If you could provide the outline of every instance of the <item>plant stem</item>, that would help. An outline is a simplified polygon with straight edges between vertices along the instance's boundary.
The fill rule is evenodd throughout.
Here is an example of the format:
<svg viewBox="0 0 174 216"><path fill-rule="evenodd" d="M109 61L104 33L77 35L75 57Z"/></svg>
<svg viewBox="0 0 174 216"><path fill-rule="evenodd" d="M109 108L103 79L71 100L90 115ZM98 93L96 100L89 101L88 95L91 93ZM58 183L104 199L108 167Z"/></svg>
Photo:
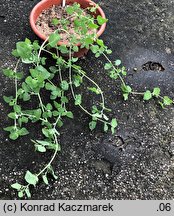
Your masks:
<svg viewBox="0 0 174 216"><path fill-rule="evenodd" d="M101 102L102 106L102 110L101 112L102 114L105 108L105 101L103 93L101 89L98 84L84 73L83 72L82 70L78 70L81 74L91 82L99 89L102 100L102 104Z"/></svg>
<svg viewBox="0 0 174 216"><path fill-rule="evenodd" d="M54 124L52 125L54 125L54 129L55 129L57 124L61 117L60 115L59 115Z"/></svg>
<svg viewBox="0 0 174 216"><path fill-rule="evenodd" d="M36 116L32 115L23 113L21 113L21 116L24 116L34 118ZM39 120L46 122L48 122L48 121L42 118L39 118Z"/></svg>
<svg viewBox="0 0 174 216"><path fill-rule="evenodd" d="M72 95L74 99L75 100L76 100L74 91L72 81L72 66L70 62L69 73L69 78L70 82L69 82L71 90ZM80 104L78 106L87 114L92 117L93 117L93 114L89 112ZM104 123L111 124L99 118L96 119L99 121ZM71 58L71 49L70 47L69 58L70 60ZM90 80L98 86L94 81L89 78L89 80ZM86 74L85 76L87 77Z"/></svg>
<svg viewBox="0 0 174 216"><path fill-rule="evenodd" d="M136 95L144 95L144 93L142 92L131 92L131 94Z"/></svg>
<svg viewBox="0 0 174 216"><path fill-rule="evenodd" d="M107 56L104 52L102 53L103 55L107 60L111 65L112 63L112 67L113 67L115 71L117 70L115 66L114 66L112 62ZM126 86L126 84L121 75L118 73L118 76L124 86Z"/></svg>
<svg viewBox="0 0 174 216"><path fill-rule="evenodd" d="M36 94L38 95L39 100L42 111L44 114L45 109L44 111L44 106L41 98L40 93Z"/></svg>
<svg viewBox="0 0 174 216"><path fill-rule="evenodd" d="M17 95L18 89L18 83L16 75L16 73L20 60L19 58L14 69L15 77L15 103L17 106L18 93ZM14 126L16 130L17 128L17 121L15 117L14 122Z"/></svg>
<svg viewBox="0 0 174 216"><path fill-rule="evenodd" d="M102 109L101 113L102 115L105 108L105 102L103 93L101 89L97 83L89 77L86 75L85 74L82 70L78 69L78 72L79 72L91 82L100 90L100 94L102 98ZM74 90L72 84L72 69L73 67L76 71L77 69L75 66L71 65L70 64L69 70L69 74L70 86L72 94L72 95L75 101L75 95ZM93 114L92 114L85 109L82 105L79 105L79 106L84 112L93 117ZM60 79L62 82L62 76L60 70L60 66L59 69L59 73ZM42 50L52 55L53 53L48 51L44 49ZM97 119L100 121L106 123L106 121L101 120L103 119ZM67 63L66 61L62 59L64 62L64 63L68 64ZM69 57L70 59L70 54Z"/></svg>
<svg viewBox="0 0 174 216"><path fill-rule="evenodd" d="M66 0L62 0L62 7L65 7L66 3Z"/></svg>
<svg viewBox="0 0 174 216"><path fill-rule="evenodd" d="M37 174L37 178L38 177L43 173L44 173L45 170L47 170L47 168L51 165L57 154L58 150L58 144L59 146L58 142L57 137L54 133L54 137L56 144L56 148L54 153L51 159L47 165Z"/></svg>
<svg viewBox="0 0 174 216"><path fill-rule="evenodd" d="M42 51L49 53L51 55L53 55L53 53L45 49L42 49Z"/></svg>
<svg viewBox="0 0 174 216"><path fill-rule="evenodd" d="M49 38L48 36L45 41L44 41L40 47L38 55L38 61L40 58L41 53L44 48L44 46L48 40ZM37 63L37 67L39 64L39 60Z"/></svg>

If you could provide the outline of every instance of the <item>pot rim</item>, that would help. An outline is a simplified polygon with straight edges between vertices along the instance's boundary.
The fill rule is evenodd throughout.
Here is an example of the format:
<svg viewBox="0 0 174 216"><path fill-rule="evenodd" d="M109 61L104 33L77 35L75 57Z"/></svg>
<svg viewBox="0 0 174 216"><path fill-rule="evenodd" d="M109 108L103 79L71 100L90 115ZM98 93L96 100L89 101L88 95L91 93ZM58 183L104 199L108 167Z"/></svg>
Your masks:
<svg viewBox="0 0 174 216"><path fill-rule="evenodd" d="M36 19L34 18L37 10L39 9L37 8L43 7L44 3L45 2L49 0L43 0L41 1L35 5L30 14L30 17L29 18L31 27L35 34L40 38L45 41L48 38L45 35L41 34L39 30L36 27ZM102 24L104 25L101 25L97 32L97 36L99 37L104 31L106 27L106 23ZM104 18L106 18L104 11L102 10L100 6L96 9L98 10L100 15ZM68 41L60 41L59 40L58 45L68 44ZM90 0L83 0L88 2L95 6L96 4L96 3ZM81 45L79 44L81 43L77 44L77 45ZM44 10L43 8L42 12Z"/></svg>

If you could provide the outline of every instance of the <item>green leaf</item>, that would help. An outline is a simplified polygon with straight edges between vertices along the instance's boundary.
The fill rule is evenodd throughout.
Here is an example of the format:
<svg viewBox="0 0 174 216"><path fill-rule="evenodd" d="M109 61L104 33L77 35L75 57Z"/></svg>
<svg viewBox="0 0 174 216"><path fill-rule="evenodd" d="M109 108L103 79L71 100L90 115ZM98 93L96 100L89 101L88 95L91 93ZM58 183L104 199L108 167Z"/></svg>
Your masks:
<svg viewBox="0 0 174 216"><path fill-rule="evenodd" d="M93 53L96 54L100 49L98 45L92 45L90 48Z"/></svg>
<svg viewBox="0 0 174 216"><path fill-rule="evenodd" d="M37 77L39 81L40 82L39 78L40 79L44 79L45 80L49 78L50 76L50 74L46 68L45 68L41 65L40 65L35 68L38 72Z"/></svg>
<svg viewBox="0 0 174 216"><path fill-rule="evenodd" d="M50 66L49 69L54 75L56 72L58 72L58 68L54 66ZM62 57L60 57L59 58L62 62Z"/></svg>
<svg viewBox="0 0 174 216"><path fill-rule="evenodd" d="M96 41L99 46L103 47L104 45L104 44L103 40L99 39L96 40L98 41Z"/></svg>
<svg viewBox="0 0 174 216"><path fill-rule="evenodd" d="M67 81L65 80L63 80L60 85L63 90L65 91L69 89L69 85Z"/></svg>
<svg viewBox="0 0 174 216"><path fill-rule="evenodd" d="M18 190L20 190L22 186L22 185L18 183L15 183L11 185L12 188Z"/></svg>
<svg viewBox="0 0 174 216"><path fill-rule="evenodd" d="M69 52L66 46L67 45L62 45L58 47L61 53L63 54L67 54Z"/></svg>
<svg viewBox="0 0 174 216"><path fill-rule="evenodd" d="M59 24L59 20L57 18L53 18L51 22L52 24L56 26L57 25Z"/></svg>
<svg viewBox="0 0 174 216"><path fill-rule="evenodd" d="M71 15L75 12L73 6L69 6L67 7L66 8L66 12L70 15Z"/></svg>
<svg viewBox="0 0 174 216"><path fill-rule="evenodd" d="M13 108L15 109L13 110L17 113L20 113L21 111L21 106L15 104Z"/></svg>
<svg viewBox="0 0 174 216"><path fill-rule="evenodd" d="M91 121L89 124L89 126L90 130L94 130L96 128L97 122L95 121Z"/></svg>
<svg viewBox="0 0 174 216"><path fill-rule="evenodd" d="M61 91L62 93L61 89L57 88L57 89L51 92L51 94L50 99L55 100L57 97L61 97Z"/></svg>
<svg viewBox="0 0 174 216"><path fill-rule="evenodd" d="M15 127L13 126L15 125L4 128L4 131L9 131L7 132L14 131Z"/></svg>
<svg viewBox="0 0 174 216"><path fill-rule="evenodd" d="M123 94L124 100L128 100L128 97L131 92L132 92L132 88L129 86L124 84L124 85L121 86L121 87Z"/></svg>
<svg viewBox="0 0 174 216"><path fill-rule="evenodd" d="M43 118L51 118L52 116L52 112L49 110L45 112L43 112L43 116L42 114Z"/></svg>
<svg viewBox="0 0 174 216"><path fill-rule="evenodd" d="M156 97L159 97L161 89L160 91L160 88L157 87L153 89L152 95Z"/></svg>
<svg viewBox="0 0 174 216"><path fill-rule="evenodd" d="M49 173L55 178L53 179L58 179L58 178L55 174L53 169L51 165L47 168L48 173Z"/></svg>
<svg viewBox="0 0 174 216"><path fill-rule="evenodd" d="M19 191L18 193L18 197L21 198L25 195L24 194L23 191Z"/></svg>
<svg viewBox="0 0 174 216"><path fill-rule="evenodd" d="M61 97L61 102L64 103L68 103L68 98L64 96Z"/></svg>
<svg viewBox="0 0 174 216"><path fill-rule="evenodd" d="M66 111L66 116L69 118L73 119L74 117L72 112L68 111L67 113Z"/></svg>
<svg viewBox="0 0 174 216"><path fill-rule="evenodd" d="M108 49L106 51L107 54L112 54L112 50Z"/></svg>
<svg viewBox="0 0 174 216"><path fill-rule="evenodd" d="M75 95L75 105L80 105L82 102L82 97L79 93L78 95Z"/></svg>
<svg viewBox="0 0 174 216"><path fill-rule="evenodd" d="M40 46L38 41L36 39L33 43L33 49L36 51L40 49Z"/></svg>
<svg viewBox="0 0 174 216"><path fill-rule="evenodd" d="M15 57L19 57L19 56L16 49L14 50L12 50L11 54Z"/></svg>
<svg viewBox="0 0 174 216"><path fill-rule="evenodd" d="M58 128L59 127L62 127L63 125L63 123L60 119L57 123Z"/></svg>
<svg viewBox="0 0 174 216"><path fill-rule="evenodd" d="M48 42L49 40L49 44L51 47L55 47L60 40L62 38L60 36L57 32L55 33L50 34L49 38Z"/></svg>
<svg viewBox="0 0 174 216"><path fill-rule="evenodd" d="M44 146L40 145L35 145L36 151L43 153L46 152L46 148Z"/></svg>
<svg viewBox="0 0 174 216"><path fill-rule="evenodd" d="M115 129L118 125L118 123L116 119L114 119L116 118L112 119L111 124L111 131L113 135L115 133Z"/></svg>
<svg viewBox="0 0 174 216"><path fill-rule="evenodd" d="M108 21L108 19L101 17L103 16L98 15L97 17L97 21L99 25L102 25Z"/></svg>
<svg viewBox="0 0 174 216"><path fill-rule="evenodd" d="M25 92L22 97L23 99L23 101L29 101L31 97L30 96L27 92Z"/></svg>
<svg viewBox="0 0 174 216"><path fill-rule="evenodd" d="M30 133L28 131L26 128L22 128L19 130L18 131L19 136L24 136Z"/></svg>
<svg viewBox="0 0 174 216"><path fill-rule="evenodd" d="M128 85L122 85L121 88L123 93L131 93L132 92L132 88Z"/></svg>
<svg viewBox="0 0 174 216"><path fill-rule="evenodd" d="M114 71L116 70L111 70L109 73L110 78L115 79L119 78L118 77L118 74Z"/></svg>
<svg viewBox="0 0 174 216"><path fill-rule="evenodd" d="M163 109L164 109L164 104L160 101L158 102Z"/></svg>
<svg viewBox="0 0 174 216"><path fill-rule="evenodd" d="M116 128L118 125L118 123L115 117L114 119L112 119L111 123L111 127L114 128Z"/></svg>
<svg viewBox="0 0 174 216"><path fill-rule="evenodd" d="M111 131L113 135L115 132L115 128L113 127L111 127Z"/></svg>
<svg viewBox="0 0 174 216"><path fill-rule="evenodd" d="M53 85L48 82L45 84L46 91L47 90L55 91L56 90L56 86Z"/></svg>
<svg viewBox="0 0 174 216"><path fill-rule="evenodd" d="M53 102L56 109L59 110L60 107L61 109L61 104L60 104L55 101Z"/></svg>
<svg viewBox="0 0 174 216"><path fill-rule="evenodd" d="M104 123L104 132L107 132L109 128L107 124L108 123Z"/></svg>
<svg viewBox="0 0 174 216"><path fill-rule="evenodd" d="M43 146L48 146L52 144L53 143L47 142L49 141L40 140L36 140L37 143L42 145Z"/></svg>
<svg viewBox="0 0 174 216"><path fill-rule="evenodd" d="M92 105L92 113L94 114L99 112L98 108L96 108L98 107L94 105L93 107Z"/></svg>
<svg viewBox="0 0 174 216"><path fill-rule="evenodd" d="M47 128L43 128L42 131L42 132L45 136L49 138L49 130Z"/></svg>
<svg viewBox="0 0 174 216"><path fill-rule="evenodd" d="M13 78L14 76L14 71L10 69L3 69L3 71L4 75L10 78Z"/></svg>
<svg viewBox="0 0 174 216"><path fill-rule="evenodd" d="M6 103L10 103L13 98L13 96L8 96L10 97L4 96L3 97L3 98Z"/></svg>
<svg viewBox="0 0 174 216"><path fill-rule="evenodd" d="M119 59L114 62L114 63L117 67L121 65L122 61L121 63L121 59L120 61Z"/></svg>
<svg viewBox="0 0 174 216"><path fill-rule="evenodd" d="M45 173L44 175L42 175L43 182L47 185L49 184L48 179Z"/></svg>
<svg viewBox="0 0 174 216"><path fill-rule="evenodd" d="M22 84L22 88L25 92L29 92L30 90L29 86L24 82Z"/></svg>
<svg viewBox="0 0 174 216"><path fill-rule="evenodd" d="M163 99L163 104L166 105L172 105L170 104L174 103L172 99L171 100L168 96L164 96Z"/></svg>
<svg viewBox="0 0 174 216"><path fill-rule="evenodd" d="M37 183L39 179L38 178L35 174L33 174L29 171L27 171L25 175L25 177L24 177L27 182L28 183L35 186Z"/></svg>
<svg viewBox="0 0 174 216"><path fill-rule="evenodd" d="M22 88L19 88L17 91L17 95L20 96L25 92Z"/></svg>
<svg viewBox="0 0 174 216"><path fill-rule="evenodd" d="M49 102L46 106L47 111L48 110L52 110L53 108L51 104Z"/></svg>
<svg viewBox="0 0 174 216"><path fill-rule="evenodd" d="M126 76L127 74L128 73L124 70L121 71L121 72L123 76Z"/></svg>
<svg viewBox="0 0 174 216"><path fill-rule="evenodd" d="M93 12L97 12L96 11L99 6L97 3L96 5L88 8L90 12L95 13Z"/></svg>
<svg viewBox="0 0 174 216"><path fill-rule="evenodd" d="M37 110L33 110L33 114L36 118L38 121L41 117L42 112L41 109L35 109Z"/></svg>
<svg viewBox="0 0 174 216"><path fill-rule="evenodd" d="M18 119L19 126L21 127L22 123L28 123L28 117L22 116L21 118L21 115Z"/></svg>
<svg viewBox="0 0 174 216"><path fill-rule="evenodd" d="M21 121L23 123L28 123L28 118L24 116L22 116Z"/></svg>
<svg viewBox="0 0 174 216"><path fill-rule="evenodd" d="M10 132L9 138L13 140L16 140L19 136L19 134L15 131L11 133Z"/></svg>
<svg viewBox="0 0 174 216"><path fill-rule="evenodd" d="M143 99L146 100L146 101L151 99L152 98L152 94L148 89L144 94L144 95Z"/></svg>
<svg viewBox="0 0 174 216"><path fill-rule="evenodd" d="M98 29L99 26L92 21L88 24L88 27L91 29Z"/></svg>
<svg viewBox="0 0 174 216"><path fill-rule="evenodd" d="M26 57L28 58L23 57L22 60L23 63L26 64L30 64L36 62L38 62L38 58L35 54L34 56L31 52L30 56Z"/></svg>
<svg viewBox="0 0 174 216"><path fill-rule="evenodd" d="M94 87L88 87L88 91L89 90L92 92L96 93L97 95L100 94L101 94L101 90Z"/></svg>
<svg viewBox="0 0 174 216"><path fill-rule="evenodd" d="M24 76L25 75L21 72L17 72L19 73L15 73L15 77L19 80L21 80Z"/></svg>
<svg viewBox="0 0 174 216"><path fill-rule="evenodd" d="M112 68L112 64L110 63L106 63L104 67L107 71L108 70Z"/></svg>
<svg viewBox="0 0 174 216"><path fill-rule="evenodd" d="M78 52L79 51L79 47L75 45L76 46L72 46L74 47L72 48L74 52ZM77 59L77 58L76 57L76 59Z"/></svg>
<svg viewBox="0 0 174 216"><path fill-rule="evenodd" d="M129 94L130 93L124 93L123 96L125 101L128 100Z"/></svg>
<svg viewBox="0 0 174 216"><path fill-rule="evenodd" d="M22 41L21 43L21 41L16 43L16 46L17 54L23 59L21 60L26 59L30 59L31 57L32 51L32 47L30 43L29 44L26 38L25 42Z"/></svg>
<svg viewBox="0 0 174 216"><path fill-rule="evenodd" d="M25 190L25 192L28 198L31 198L31 194L28 186Z"/></svg>
<svg viewBox="0 0 174 216"><path fill-rule="evenodd" d="M95 55L96 58L100 57L101 54L99 53L101 52L97 52Z"/></svg>
<svg viewBox="0 0 174 216"><path fill-rule="evenodd" d="M82 82L82 77L78 75L74 75L73 78L73 84L76 86L74 87L79 87Z"/></svg>
<svg viewBox="0 0 174 216"><path fill-rule="evenodd" d="M54 117L59 116L59 112L54 110L53 112L52 112Z"/></svg>
<svg viewBox="0 0 174 216"><path fill-rule="evenodd" d="M92 115L93 119L93 120L97 120L97 118L102 118L102 114L98 112L99 113L96 113Z"/></svg>
<svg viewBox="0 0 174 216"><path fill-rule="evenodd" d="M46 65L46 59L48 58L44 57L41 57L41 63L42 65Z"/></svg>

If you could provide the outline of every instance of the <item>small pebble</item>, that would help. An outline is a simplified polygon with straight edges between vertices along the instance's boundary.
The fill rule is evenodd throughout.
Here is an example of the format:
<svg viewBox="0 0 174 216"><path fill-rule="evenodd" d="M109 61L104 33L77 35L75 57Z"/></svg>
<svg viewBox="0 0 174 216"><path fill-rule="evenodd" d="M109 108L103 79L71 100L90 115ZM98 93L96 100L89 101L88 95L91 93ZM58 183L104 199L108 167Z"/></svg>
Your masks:
<svg viewBox="0 0 174 216"><path fill-rule="evenodd" d="M172 53L170 48L168 47L167 46L165 50L167 54L171 54Z"/></svg>

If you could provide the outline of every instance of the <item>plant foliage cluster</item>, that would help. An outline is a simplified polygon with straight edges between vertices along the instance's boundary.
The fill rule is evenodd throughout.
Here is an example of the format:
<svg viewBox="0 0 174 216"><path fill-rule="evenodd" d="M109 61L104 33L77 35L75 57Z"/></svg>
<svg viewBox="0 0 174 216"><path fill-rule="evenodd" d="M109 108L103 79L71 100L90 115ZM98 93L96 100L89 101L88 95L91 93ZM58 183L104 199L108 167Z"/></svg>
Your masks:
<svg viewBox="0 0 174 216"><path fill-rule="evenodd" d="M105 100L103 92L97 83L89 77L87 73L77 64L78 58L73 57L74 53L79 51L79 49L84 48L90 49L96 58L104 56L106 60L104 67L110 77L115 80L118 79L122 82L120 86L125 101L132 94L138 94L142 95L144 100L150 100L152 97L158 99L162 107L172 104L173 100L166 96L162 97L159 87L155 87L152 91L148 90L141 93L133 91L131 87L123 80L127 73L125 67L121 65L121 61L117 60L112 63L108 56L113 52L104 44L103 40L97 38L96 31L99 27L108 21L100 16L95 17L90 13L94 13L98 6L86 9L90 12L88 16L84 16L79 4L75 3L66 7L66 12L71 16L75 16L74 22L75 30L80 37L77 37L67 32L69 20L57 20L55 17L52 22L55 25L62 21L64 27L55 31L40 45L37 41L32 42L28 39L16 43L16 48L12 53L18 60L14 69L4 69L3 71L6 76L14 80L15 86L15 95L11 96L4 96L4 100L11 107L11 111L7 116L13 120L13 124L3 129L9 132L9 138L15 140L22 136L28 135L27 123L30 122L34 123L39 122L41 126L42 139L31 140L36 151L44 153L48 150L54 152L49 162L37 173L33 173L28 170L25 175L26 184L15 183L10 186L18 191L18 196L21 198L25 196L31 197L30 186L36 186L41 178L45 184L49 184L48 177L50 173L56 180L57 178L52 167L52 163L61 148L59 141L60 129L63 126L65 118L74 118L73 112L67 108L70 100L68 97L68 92L71 92L75 106L79 107L86 113L92 117L88 127L92 130L96 129L97 122L103 123L103 129L106 133L109 129L113 134L118 124L116 118L111 119L107 116L107 112L112 111L105 107ZM83 94L76 93L78 88L82 85L86 78L90 83L88 90L93 93L99 95L101 99L100 103L94 104L89 111L83 105ZM58 42L61 41L60 32L66 32L68 35L68 45L58 45ZM24 109L22 105L33 101L38 101L37 106L29 110ZM48 68L47 65L47 57L43 56L45 52L54 60L55 64ZM24 73L18 70L20 63L28 64L28 72ZM45 92L49 93L50 101L45 103L43 99ZM91 34L87 34L89 28L93 30ZM82 45L77 46L78 42Z"/></svg>

